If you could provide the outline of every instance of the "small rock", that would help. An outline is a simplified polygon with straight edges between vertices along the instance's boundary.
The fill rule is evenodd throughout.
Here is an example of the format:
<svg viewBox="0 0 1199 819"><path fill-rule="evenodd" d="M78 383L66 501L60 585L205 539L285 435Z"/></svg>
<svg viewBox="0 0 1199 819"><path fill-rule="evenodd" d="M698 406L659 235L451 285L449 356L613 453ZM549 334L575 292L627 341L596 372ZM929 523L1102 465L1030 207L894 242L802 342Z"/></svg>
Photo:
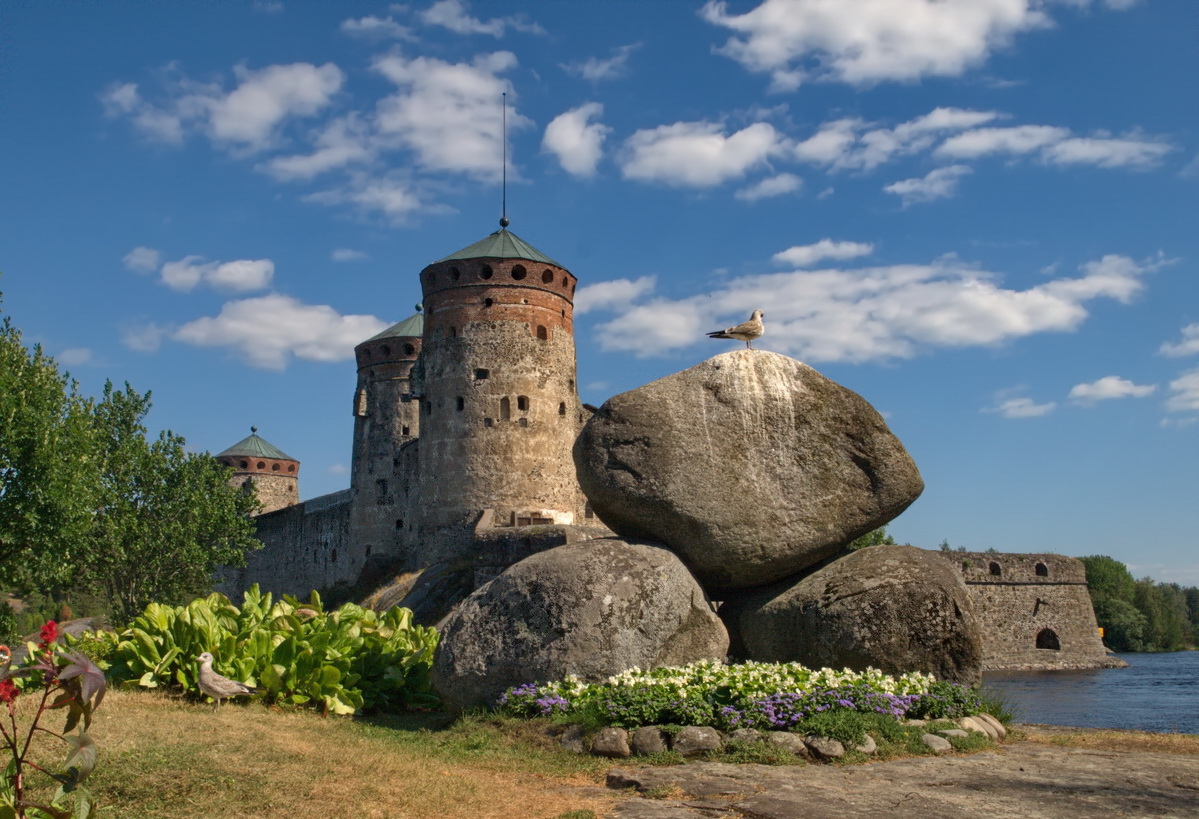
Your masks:
<svg viewBox="0 0 1199 819"><path fill-rule="evenodd" d="M811 758L812 754L804 742L802 737L794 733L783 731L773 731L765 733L765 741L771 745L784 749L804 758Z"/></svg>
<svg viewBox="0 0 1199 819"><path fill-rule="evenodd" d="M903 724L910 726L919 727L926 725L928 721L921 719L907 719L903 720Z"/></svg>
<svg viewBox="0 0 1199 819"><path fill-rule="evenodd" d="M969 734L966 730L960 729L945 729L936 732L942 736L951 737L965 738L969 736Z"/></svg>
<svg viewBox="0 0 1199 819"><path fill-rule="evenodd" d="M958 722L963 729L975 731L986 734L990 739L999 740L999 733L988 723L975 717L964 717Z"/></svg>
<svg viewBox="0 0 1199 819"><path fill-rule="evenodd" d="M705 752L719 750L723 744L721 734L714 728L705 726L703 727L689 726L681 729L673 738L671 745L673 750L685 757L696 756Z"/></svg>
<svg viewBox="0 0 1199 819"><path fill-rule="evenodd" d="M655 726L642 726L633 731L632 736L631 749L633 754L640 756L654 755L666 752L668 748L665 734L661 729Z"/></svg>
<svg viewBox="0 0 1199 819"><path fill-rule="evenodd" d="M1005 739L1007 735L1007 728L997 718L985 713L981 713L974 716L985 723L991 725L996 731L1000 740Z"/></svg>
<svg viewBox="0 0 1199 819"><path fill-rule="evenodd" d="M864 741L860 744L855 746L854 750L860 753L869 755L874 754L877 750L877 745L875 740L871 735L867 734Z"/></svg>
<svg viewBox="0 0 1199 819"><path fill-rule="evenodd" d="M924 744L938 754L944 753L952 750L952 745L947 739L933 734L926 733L922 735L921 739Z"/></svg>
<svg viewBox="0 0 1199 819"><path fill-rule="evenodd" d="M582 730L580 726L576 724L570 726L560 739L561 746L567 751L580 754L586 753L586 747L583 740Z"/></svg>
<svg viewBox="0 0 1199 819"><path fill-rule="evenodd" d="M803 738L804 745L818 758L823 760L841 758L845 753L844 745L840 741L826 737L821 737L809 735Z"/></svg>
<svg viewBox="0 0 1199 819"><path fill-rule="evenodd" d="M631 756L631 750L628 743L628 733L623 729L610 726L601 729L592 740L591 747L592 754L612 758L625 758Z"/></svg>
<svg viewBox="0 0 1199 819"><path fill-rule="evenodd" d="M761 732L755 729L749 728L740 728L733 731L726 736L729 741L735 741L747 744L754 744L763 742L764 738Z"/></svg>

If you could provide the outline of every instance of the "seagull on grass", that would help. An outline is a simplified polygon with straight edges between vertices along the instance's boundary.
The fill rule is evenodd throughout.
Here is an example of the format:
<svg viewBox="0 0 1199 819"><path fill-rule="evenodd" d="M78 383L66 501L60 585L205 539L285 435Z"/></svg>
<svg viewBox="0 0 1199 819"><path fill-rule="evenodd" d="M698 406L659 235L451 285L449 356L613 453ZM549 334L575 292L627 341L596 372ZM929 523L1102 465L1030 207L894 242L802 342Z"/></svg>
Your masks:
<svg viewBox="0 0 1199 819"><path fill-rule="evenodd" d="M762 320L764 313L760 310L755 310L748 321L725 329L707 334L710 338L742 340L746 342L747 348L752 349L752 340L758 338L763 335L764 327Z"/></svg>
<svg viewBox="0 0 1199 819"><path fill-rule="evenodd" d="M255 688L225 677L215 672L212 667L214 656L208 652L204 652L197 658L200 663L200 669L198 679L198 684L201 691L214 699L215 703L214 710L219 707L221 700L225 698L256 693Z"/></svg>

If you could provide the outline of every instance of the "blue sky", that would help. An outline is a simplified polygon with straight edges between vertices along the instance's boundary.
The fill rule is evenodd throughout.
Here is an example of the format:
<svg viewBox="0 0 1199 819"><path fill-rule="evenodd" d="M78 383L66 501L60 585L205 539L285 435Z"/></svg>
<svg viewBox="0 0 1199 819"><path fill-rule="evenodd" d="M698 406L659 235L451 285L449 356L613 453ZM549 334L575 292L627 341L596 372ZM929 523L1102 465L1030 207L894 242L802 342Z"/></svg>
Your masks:
<svg viewBox="0 0 1199 819"><path fill-rule="evenodd" d="M576 324L582 400L594 403L738 346L702 335L766 310L767 333L758 346L796 357L869 399L910 449L926 480L926 493L889 528L902 543L1116 556L1141 576L1199 584L1199 230L1199 165L1194 4L1164 0L773 0L719 3L466 3L78 3L17 1L0 4L0 275L4 311L94 393L109 379L154 392L153 426L181 432L195 449L221 450L258 425L266 439L302 461L301 494L307 498L348 486L354 344L413 312L421 267L494 231L500 210L500 94L508 97L508 209L512 230L579 276Z"/></svg>

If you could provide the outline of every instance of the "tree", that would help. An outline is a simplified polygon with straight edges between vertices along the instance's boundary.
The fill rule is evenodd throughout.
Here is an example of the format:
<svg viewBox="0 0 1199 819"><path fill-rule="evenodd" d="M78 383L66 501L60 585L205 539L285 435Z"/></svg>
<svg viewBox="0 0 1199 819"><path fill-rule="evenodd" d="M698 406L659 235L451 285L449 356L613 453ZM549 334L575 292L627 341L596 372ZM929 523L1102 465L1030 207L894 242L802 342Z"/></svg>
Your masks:
<svg viewBox="0 0 1199 819"><path fill-rule="evenodd" d="M39 584L65 582L70 575L78 543L91 525L97 485L91 434L91 402L80 395L77 384L58 370L57 364L36 345L31 352L24 347L20 333L6 316L0 326L0 588L20 589Z"/></svg>
<svg viewBox="0 0 1199 819"><path fill-rule="evenodd" d="M1136 582L1132 575L1124 564L1108 556L1096 555L1079 558L1085 567L1087 584L1093 600L1098 596L1116 598L1132 603Z"/></svg>
<svg viewBox="0 0 1199 819"><path fill-rule="evenodd" d="M894 538L888 534L885 525L879 528L859 537L850 543L847 548L853 550L879 545L896 545Z"/></svg>
<svg viewBox="0 0 1199 819"><path fill-rule="evenodd" d="M257 509L257 500L228 484L228 470L209 455L186 453L183 438L166 430L151 444L142 421L150 407L150 393L138 394L127 383L122 391L108 383L94 411L94 424L103 483L96 518L87 540L87 558L81 572L86 585L101 590L113 606L114 615L123 621L136 615L149 603L178 604L211 590L214 571L220 566L243 566L245 551L258 547L250 515Z"/></svg>
<svg viewBox="0 0 1199 819"><path fill-rule="evenodd" d="M1101 596L1094 600L1094 609L1097 621L1104 631L1103 642L1111 649L1118 652L1137 652L1145 650L1145 633L1147 622L1146 617L1130 602L1118 598Z"/></svg>

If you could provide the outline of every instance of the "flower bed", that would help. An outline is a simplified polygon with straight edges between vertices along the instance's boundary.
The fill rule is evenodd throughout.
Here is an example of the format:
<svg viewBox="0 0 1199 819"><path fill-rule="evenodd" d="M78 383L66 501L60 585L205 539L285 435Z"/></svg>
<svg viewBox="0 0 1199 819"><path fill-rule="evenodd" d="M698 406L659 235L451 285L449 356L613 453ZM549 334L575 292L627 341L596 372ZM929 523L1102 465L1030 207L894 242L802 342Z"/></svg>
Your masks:
<svg viewBox="0 0 1199 819"><path fill-rule="evenodd" d="M502 712L522 717L564 715L594 724L628 728L655 725L713 726L726 731L749 728L778 731L794 729L823 714L851 712L926 719L952 719L981 712L983 704L976 691L960 685L938 681L931 675L915 672L892 677L872 668L862 672L827 669L813 670L800 665L750 662L734 665L703 661L686 666L644 671L634 668L599 683L585 683L573 677L546 683L530 683L509 689L496 706Z"/></svg>

